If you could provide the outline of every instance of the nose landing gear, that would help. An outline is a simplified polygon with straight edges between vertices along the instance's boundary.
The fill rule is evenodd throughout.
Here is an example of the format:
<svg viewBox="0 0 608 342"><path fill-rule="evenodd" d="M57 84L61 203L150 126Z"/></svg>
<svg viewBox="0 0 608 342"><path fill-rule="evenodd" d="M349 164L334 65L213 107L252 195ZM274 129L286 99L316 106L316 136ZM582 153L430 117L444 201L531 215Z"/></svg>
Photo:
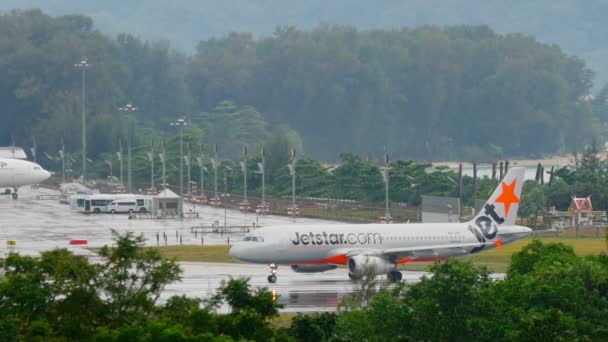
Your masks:
<svg viewBox="0 0 608 342"><path fill-rule="evenodd" d="M277 277L276 275L278 267L278 265L272 263L269 265L271 272L271 273L267 278L268 282L270 283L274 283L277 281Z"/></svg>
<svg viewBox="0 0 608 342"><path fill-rule="evenodd" d="M12 193L12 199L17 200L18 198L17 188L14 188L14 191ZM11 190L9 189L5 189L4 194L9 195L11 195Z"/></svg>

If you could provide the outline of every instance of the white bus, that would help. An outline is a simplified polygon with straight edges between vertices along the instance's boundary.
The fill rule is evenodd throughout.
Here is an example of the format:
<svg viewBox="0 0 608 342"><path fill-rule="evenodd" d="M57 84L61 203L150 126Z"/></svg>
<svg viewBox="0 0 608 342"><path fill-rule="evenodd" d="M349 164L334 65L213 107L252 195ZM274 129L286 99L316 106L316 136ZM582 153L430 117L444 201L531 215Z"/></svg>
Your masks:
<svg viewBox="0 0 608 342"><path fill-rule="evenodd" d="M78 211L82 213L104 213L108 212L107 206L115 200L125 198L130 198L134 196L133 194L94 194L96 195L76 196L77 207Z"/></svg>

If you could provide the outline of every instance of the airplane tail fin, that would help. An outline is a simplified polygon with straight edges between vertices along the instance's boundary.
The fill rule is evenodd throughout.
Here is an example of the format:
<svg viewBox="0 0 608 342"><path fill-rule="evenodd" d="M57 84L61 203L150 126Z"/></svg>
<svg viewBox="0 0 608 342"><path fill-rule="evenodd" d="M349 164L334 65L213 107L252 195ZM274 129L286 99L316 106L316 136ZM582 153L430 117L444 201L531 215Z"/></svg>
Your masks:
<svg viewBox="0 0 608 342"><path fill-rule="evenodd" d="M525 167L511 167L508 171L504 178L500 182L499 184L480 211L473 220L475 222L480 221L487 221L487 223L498 226L505 225L505 226L514 225L516 220L524 181Z"/></svg>

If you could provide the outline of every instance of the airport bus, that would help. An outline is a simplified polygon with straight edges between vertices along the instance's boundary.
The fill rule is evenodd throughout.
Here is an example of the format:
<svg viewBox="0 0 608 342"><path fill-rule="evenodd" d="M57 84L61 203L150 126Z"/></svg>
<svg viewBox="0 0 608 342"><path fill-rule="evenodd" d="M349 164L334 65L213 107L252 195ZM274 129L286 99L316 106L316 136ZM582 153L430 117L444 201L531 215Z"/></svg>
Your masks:
<svg viewBox="0 0 608 342"><path fill-rule="evenodd" d="M97 194L93 195L76 196L77 210L82 213L104 213L108 212L107 206L115 200L125 198L129 198L135 196L132 194Z"/></svg>

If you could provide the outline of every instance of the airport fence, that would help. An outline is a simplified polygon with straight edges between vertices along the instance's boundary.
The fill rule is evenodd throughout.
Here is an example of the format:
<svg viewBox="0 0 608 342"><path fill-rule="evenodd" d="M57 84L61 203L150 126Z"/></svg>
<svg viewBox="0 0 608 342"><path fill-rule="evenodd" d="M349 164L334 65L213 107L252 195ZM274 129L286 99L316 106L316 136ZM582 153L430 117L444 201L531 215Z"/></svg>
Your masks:
<svg viewBox="0 0 608 342"><path fill-rule="evenodd" d="M381 203L366 203L357 201L325 198L296 197L296 205L299 210L299 217L319 218L353 222L378 222L381 218L385 216L385 206ZM401 203L392 203L389 209L393 222L417 222L420 215L418 207L411 207ZM269 213L275 215L288 215L289 210L292 206L292 201L291 197L280 197L266 196L266 203L269 208ZM222 206L237 210L241 208L244 201L244 197L242 193L230 193L221 195ZM261 197L249 195L247 199L250 206L248 211L255 212L261 205L262 201ZM208 197L214 195L207 193Z"/></svg>

